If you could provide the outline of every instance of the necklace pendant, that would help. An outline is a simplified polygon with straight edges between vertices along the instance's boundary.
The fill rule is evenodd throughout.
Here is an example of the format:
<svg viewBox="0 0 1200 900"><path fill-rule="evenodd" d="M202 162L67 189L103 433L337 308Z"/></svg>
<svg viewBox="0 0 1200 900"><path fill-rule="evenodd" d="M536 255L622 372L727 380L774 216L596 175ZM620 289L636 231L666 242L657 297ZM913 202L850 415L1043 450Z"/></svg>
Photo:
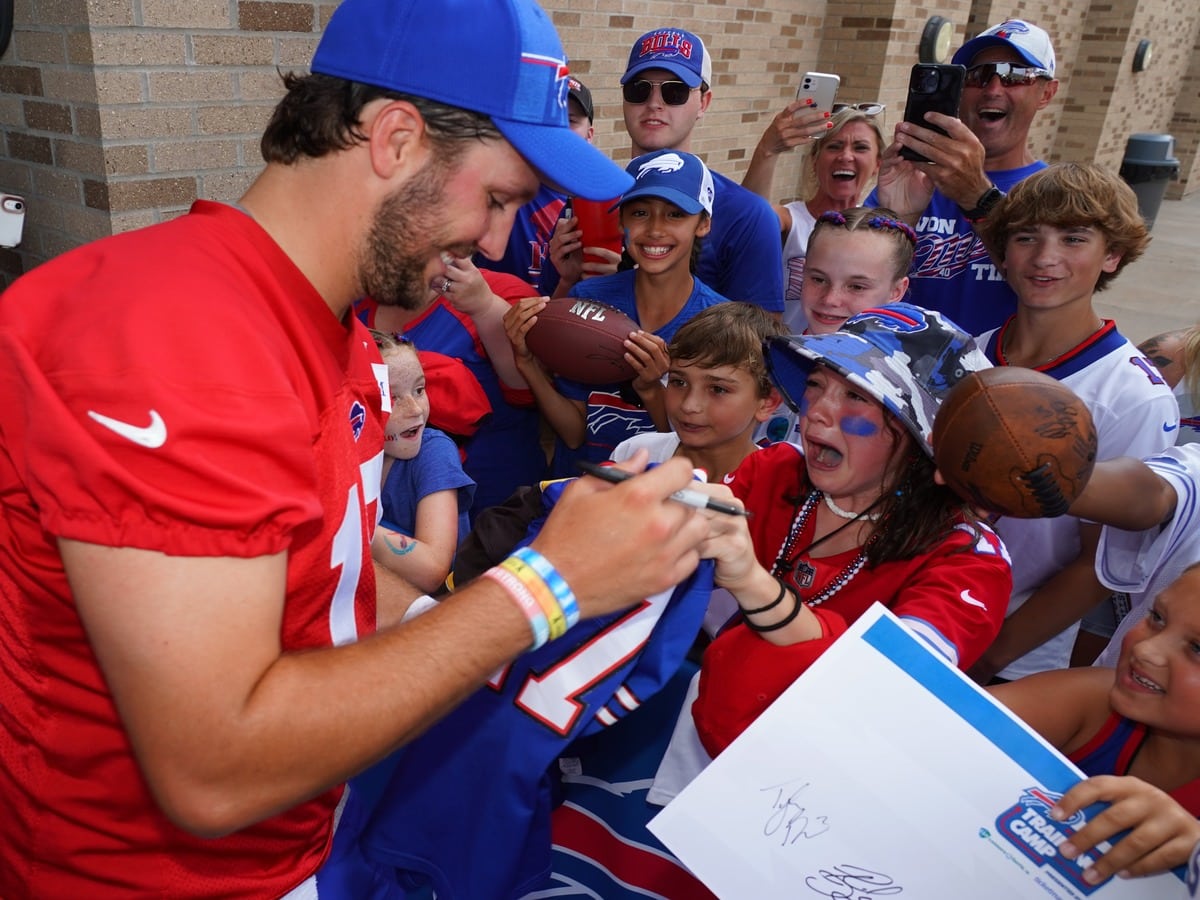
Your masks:
<svg viewBox="0 0 1200 900"><path fill-rule="evenodd" d="M793 571L794 579L801 589L809 589L813 584L816 572L815 568L808 563L798 560Z"/></svg>

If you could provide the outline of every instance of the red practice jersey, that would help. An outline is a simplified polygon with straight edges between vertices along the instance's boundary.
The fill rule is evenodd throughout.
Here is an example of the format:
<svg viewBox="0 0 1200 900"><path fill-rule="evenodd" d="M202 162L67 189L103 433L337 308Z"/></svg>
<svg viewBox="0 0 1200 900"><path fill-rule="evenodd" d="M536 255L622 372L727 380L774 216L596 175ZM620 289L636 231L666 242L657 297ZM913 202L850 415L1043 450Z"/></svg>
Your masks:
<svg viewBox="0 0 1200 900"><path fill-rule="evenodd" d="M298 269L250 216L232 207L199 201L186 217L87 245L37 268L4 293L0 307L0 615L0 897L13 898L138 896L205 897L280 896L314 871L327 853L340 787L227 837L204 841L170 824L148 791L74 606L56 544L58 538L186 556L254 557L287 551L287 592L279 638L284 652L350 642L374 627L375 605L369 542L376 517L384 418L378 353L361 323L338 320Z"/></svg>
<svg viewBox="0 0 1200 900"><path fill-rule="evenodd" d="M1002 543L988 526L961 523L935 547L912 558L863 568L840 591L812 609L822 623L822 638L782 647L770 643L740 622L725 630L704 652L699 697L693 709L697 729L708 752L714 756L738 735L839 636L876 601L884 604L916 633L962 669L974 663L997 635L1005 614L1011 586L1011 567ZM728 482L732 490L755 515L748 521L759 562L770 570L796 516L796 504L787 498L806 495L810 489L801 452L793 443L777 443L747 456ZM816 570L816 585L828 584L858 553L851 552L811 560ZM811 543L816 524L814 515L796 544L802 548Z"/></svg>

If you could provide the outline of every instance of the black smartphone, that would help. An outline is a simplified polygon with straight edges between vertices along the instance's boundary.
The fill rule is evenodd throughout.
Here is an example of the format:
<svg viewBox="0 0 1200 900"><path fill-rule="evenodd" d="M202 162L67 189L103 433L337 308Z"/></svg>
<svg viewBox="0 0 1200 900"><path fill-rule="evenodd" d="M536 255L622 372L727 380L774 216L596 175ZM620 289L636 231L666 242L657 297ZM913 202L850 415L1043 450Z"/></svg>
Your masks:
<svg viewBox="0 0 1200 900"><path fill-rule="evenodd" d="M963 65L949 64L931 64L919 63L912 66L903 120L946 135L946 131L923 119L926 112L933 111L957 118L963 89L966 69ZM921 162L929 162L926 157L907 147L901 147L900 154L903 158Z"/></svg>

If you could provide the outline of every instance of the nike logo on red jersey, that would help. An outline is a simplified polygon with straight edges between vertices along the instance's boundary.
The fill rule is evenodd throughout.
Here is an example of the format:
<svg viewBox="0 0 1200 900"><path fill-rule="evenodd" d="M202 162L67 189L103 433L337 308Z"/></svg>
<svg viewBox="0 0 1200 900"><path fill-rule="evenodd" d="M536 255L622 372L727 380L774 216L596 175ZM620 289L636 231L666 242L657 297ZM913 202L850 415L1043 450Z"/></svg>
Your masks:
<svg viewBox="0 0 1200 900"><path fill-rule="evenodd" d="M167 431L165 423L159 413L155 410L149 410L150 422L147 426L140 426L121 420L112 418L90 410L87 414L95 421L119 435L141 446L151 449L159 448L165 443L167 436Z"/></svg>

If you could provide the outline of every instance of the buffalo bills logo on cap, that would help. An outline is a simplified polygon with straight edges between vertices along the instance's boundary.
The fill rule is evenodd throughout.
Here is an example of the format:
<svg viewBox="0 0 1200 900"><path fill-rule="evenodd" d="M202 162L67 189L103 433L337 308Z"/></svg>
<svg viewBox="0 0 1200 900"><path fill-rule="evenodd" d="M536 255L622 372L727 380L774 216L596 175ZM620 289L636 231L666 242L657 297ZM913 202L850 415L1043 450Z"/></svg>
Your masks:
<svg viewBox="0 0 1200 900"><path fill-rule="evenodd" d="M640 165L635 177L639 180L648 173L653 172L668 174L682 170L686 162L676 153L669 153L654 158Z"/></svg>
<svg viewBox="0 0 1200 900"><path fill-rule="evenodd" d="M1009 39L1012 35L1019 34L1030 34L1030 29L1024 22L1017 20L1011 20L1005 22L998 26L991 33L1000 38Z"/></svg>
<svg viewBox="0 0 1200 900"><path fill-rule="evenodd" d="M687 33L673 30L661 30L649 34L643 37L640 43L639 56L644 57L651 53L662 59L673 56L679 56L685 59L691 59L695 48L694 44Z"/></svg>
<svg viewBox="0 0 1200 900"><path fill-rule="evenodd" d="M844 330L860 333L872 324L896 333L912 334L928 328L929 325L921 311L911 307L902 312L894 308L869 308L856 315L845 324L852 326Z"/></svg>

